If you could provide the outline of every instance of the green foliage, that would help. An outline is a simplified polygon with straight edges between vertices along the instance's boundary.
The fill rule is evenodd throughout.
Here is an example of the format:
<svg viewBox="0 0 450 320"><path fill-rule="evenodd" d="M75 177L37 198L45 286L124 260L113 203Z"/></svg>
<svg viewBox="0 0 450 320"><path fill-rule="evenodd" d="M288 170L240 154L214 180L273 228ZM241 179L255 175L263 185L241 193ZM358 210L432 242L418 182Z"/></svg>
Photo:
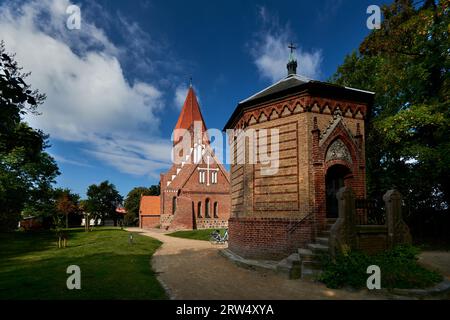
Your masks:
<svg viewBox="0 0 450 320"><path fill-rule="evenodd" d="M418 248L411 246L403 245L405 246L398 246L390 250L371 256L358 251L353 251L346 254L337 255L334 261L328 256L322 256L322 266L324 271L318 279L323 282L330 288L339 288L347 286L355 288L362 288L366 287L366 281L369 276L366 272L368 266L373 265L379 266L381 271L381 284L382 288L423 288L430 287L443 279L438 273L426 269L417 263Z"/></svg>
<svg viewBox="0 0 450 320"><path fill-rule="evenodd" d="M407 220L414 223L410 228L417 234L427 223L428 215L440 216L441 211L447 213L450 206L450 144L450 79L448 71L450 66L449 44L450 0L432 1L425 1L421 7L414 6L410 0L396 0L391 4L383 7L384 20L379 30L375 30L364 39L358 51L348 55L331 80L338 84L374 91L376 95L367 126L366 147L368 182L368 189L370 196L380 198L385 191L394 186L400 190L405 197L407 205ZM436 235L432 229L429 233Z"/></svg>
<svg viewBox="0 0 450 320"><path fill-rule="evenodd" d="M96 220L100 218L103 222L107 218L111 218L117 223L118 216L116 212L117 207L122 203L123 199L122 197L116 189L115 185L108 181L104 181L97 185L93 184L88 187L87 194L87 198L84 204L84 209L90 214L92 218Z"/></svg>
<svg viewBox="0 0 450 320"><path fill-rule="evenodd" d="M139 219L139 212L140 202L141 196L158 196L160 193L160 185L154 185L148 188L144 187L136 187L131 190L128 194L124 202L124 206L127 212L125 216L124 221L125 225L136 225Z"/></svg>
<svg viewBox="0 0 450 320"><path fill-rule="evenodd" d="M6 53L4 43L0 42L0 49L0 187L0 231L15 229L20 218L21 211L27 206L34 205L38 206L44 203L52 187L54 180L59 173L56 163L44 150L48 146L47 142L48 138L42 131L31 128L23 120L24 115L29 114L37 115L37 107L44 102L46 96L35 90L31 90L29 85L23 80L30 74L24 74L12 55Z"/></svg>

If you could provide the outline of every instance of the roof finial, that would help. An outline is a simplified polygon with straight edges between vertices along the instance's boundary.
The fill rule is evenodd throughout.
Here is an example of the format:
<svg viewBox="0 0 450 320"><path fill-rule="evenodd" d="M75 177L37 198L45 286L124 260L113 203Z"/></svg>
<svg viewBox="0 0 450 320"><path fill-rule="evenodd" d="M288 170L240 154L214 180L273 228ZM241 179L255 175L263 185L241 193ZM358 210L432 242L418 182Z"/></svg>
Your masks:
<svg viewBox="0 0 450 320"><path fill-rule="evenodd" d="M290 50L289 60L287 66L288 72L288 76L297 74L296 73L297 65L297 61L294 54L294 51L297 47L291 42L288 46L288 47Z"/></svg>
<svg viewBox="0 0 450 320"><path fill-rule="evenodd" d="M295 60L294 51L295 50L298 48L291 42L288 46L288 47L290 50L290 54L289 61L291 61Z"/></svg>
<svg viewBox="0 0 450 320"><path fill-rule="evenodd" d="M190 82L189 87L192 88L192 76L191 75L189 80Z"/></svg>

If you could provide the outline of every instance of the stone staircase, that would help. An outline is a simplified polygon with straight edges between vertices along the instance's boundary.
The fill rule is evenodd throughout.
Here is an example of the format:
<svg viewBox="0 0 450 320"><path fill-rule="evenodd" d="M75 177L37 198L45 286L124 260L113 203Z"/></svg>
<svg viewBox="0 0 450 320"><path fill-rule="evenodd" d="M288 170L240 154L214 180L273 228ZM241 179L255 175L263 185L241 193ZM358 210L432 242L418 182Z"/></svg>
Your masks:
<svg viewBox="0 0 450 320"><path fill-rule="evenodd" d="M322 272L320 264L320 255L329 254L329 239L331 227L335 223L337 219L327 219L327 226L325 230L321 232L314 243L307 244L305 248L300 248L297 253L294 253L279 262L276 269L278 272L287 276L291 279L315 279Z"/></svg>

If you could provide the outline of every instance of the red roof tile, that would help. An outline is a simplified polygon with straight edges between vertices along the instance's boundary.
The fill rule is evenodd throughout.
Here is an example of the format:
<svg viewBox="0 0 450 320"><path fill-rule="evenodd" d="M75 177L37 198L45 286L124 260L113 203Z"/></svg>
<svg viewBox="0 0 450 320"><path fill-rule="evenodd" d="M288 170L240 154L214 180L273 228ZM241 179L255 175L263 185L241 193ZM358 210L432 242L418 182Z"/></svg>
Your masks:
<svg viewBox="0 0 450 320"><path fill-rule="evenodd" d="M175 127L175 129L183 129L188 130L193 128L195 120L202 122L202 131L206 133L206 126L202 115L200 109L193 87L190 87L179 117ZM177 143L181 137L181 135L175 132L174 137L174 143Z"/></svg>
<svg viewBox="0 0 450 320"><path fill-rule="evenodd" d="M139 211L140 215L160 215L160 197L158 196L142 196L141 198L140 205L140 209Z"/></svg>

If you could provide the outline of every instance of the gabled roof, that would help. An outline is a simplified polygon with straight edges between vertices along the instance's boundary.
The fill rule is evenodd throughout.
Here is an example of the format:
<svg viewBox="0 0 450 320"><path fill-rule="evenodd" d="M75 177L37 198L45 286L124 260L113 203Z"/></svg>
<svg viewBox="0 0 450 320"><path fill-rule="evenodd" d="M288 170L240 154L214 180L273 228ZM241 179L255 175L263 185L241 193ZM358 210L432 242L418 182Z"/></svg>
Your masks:
<svg viewBox="0 0 450 320"><path fill-rule="evenodd" d="M257 93L246 99L240 102L240 104L249 102L269 95L295 86L309 82L311 80L305 77L299 75L293 74L283 79Z"/></svg>
<svg viewBox="0 0 450 320"><path fill-rule="evenodd" d="M197 98L194 91L192 85L189 89L179 117L175 127L175 129L183 129L188 130L194 127L194 122L198 121L202 122L202 131L206 133L206 126L202 115L200 109ZM178 142L181 136L181 135L174 131L174 143Z"/></svg>
<svg viewBox="0 0 450 320"><path fill-rule="evenodd" d="M232 115L226 124L224 130L231 128L236 120L241 114L245 110L249 109L259 104L278 99L294 94L306 91L319 95L330 95L336 98L351 98L357 101L366 101L371 102L373 98L374 92L367 91L320 81L312 80L300 75L292 74L285 78L251 96L250 97L239 102Z"/></svg>
<svg viewBox="0 0 450 320"><path fill-rule="evenodd" d="M142 215L160 215L160 197L158 196L142 196L140 201L140 205L139 214Z"/></svg>

